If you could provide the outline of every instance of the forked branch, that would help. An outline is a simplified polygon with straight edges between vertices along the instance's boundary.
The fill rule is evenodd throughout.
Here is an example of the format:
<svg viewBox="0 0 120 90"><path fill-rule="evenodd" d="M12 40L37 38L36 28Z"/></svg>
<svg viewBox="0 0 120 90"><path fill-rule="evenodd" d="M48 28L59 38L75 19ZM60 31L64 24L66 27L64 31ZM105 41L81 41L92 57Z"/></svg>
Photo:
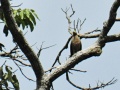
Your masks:
<svg viewBox="0 0 120 90"><path fill-rule="evenodd" d="M110 80L110 81L106 83L102 83L101 81L100 85L98 82L96 87L91 87L90 84L88 88L84 88L73 83L70 79L68 73L66 73L66 78L69 83L76 88L83 90L94 90L106 87L107 86L114 84L117 82L117 79L114 78Z"/></svg>

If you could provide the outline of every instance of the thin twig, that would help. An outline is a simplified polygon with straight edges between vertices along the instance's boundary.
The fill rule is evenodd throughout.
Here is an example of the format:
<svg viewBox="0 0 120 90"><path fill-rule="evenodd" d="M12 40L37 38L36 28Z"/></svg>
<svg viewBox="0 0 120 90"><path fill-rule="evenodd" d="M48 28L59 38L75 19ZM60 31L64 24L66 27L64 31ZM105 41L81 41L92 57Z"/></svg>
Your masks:
<svg viewBox="0 0 120 90"><path fill-rule="evenodd" d="M82 23L81 22L81 21L78 17L78 21L80 21L80 26L78 27L77 28L79 34L82 27L83 23L84 24L86 20L86 18L84 19ZM78 25L77 24L77 26L78 26Z"/></svg>
<svg viewBox="0 0 120 90"><path fill-rule="evenodd" d="M114 84L117 82L117 79L113 78L108 82L106 83L102 83L102 81L100 85L97 84L97 86L93 88L90 89L93 90L106 87L106 86Z"/></svg>
<svg viewBox="0 0 120 90"><path fill-rule="evenodd" d="M90 34L96 32L101 32L101 29L96 28L96 29L89 32L83 34Z"/></svg>
<svg viewBox="0 0 120 90"><path fill-rule="evenodd" d="M84 73L88 71L85 71L72 68L70 70L76 71L79 72L84 72Z"/></svg>
<svg viewBox="0 0 120 90"><path fill-rule="evenodd" d="M1 67L3 67L5 64L7 60L5 60L5 61L2 65Z"/></svg>
<svg viewBox="0 0 120 90"><path fill-rule="evenodd" d="M84 89L81 87L76 85L70 81L69 76L67 71L66 74L66 78L69 83L75 87L80 89Z"/></svg>
<svg viewBox="0 0 120 90"><path fill-rule="evenodd" d="M83 38L87 38L85 39L90 38L95 38L99 37L100 34L87 35L83 34L78 34L78 36L82 39Z"/></svg>
<svg viewBox="0 0 120 90"><path fill-rule="evenodd" d="M57 56L52 66L53 68L54 66L55 65L58 60L59 62L59 58L63 50L68 48L68 45L72 37L73 36L69 37L69 38L65 45L60 51Z"/></svg>
<svg viewBox="0 0 120 90"><path fill-rule="evenodd" d="M30 46L33 47L36 43L37 45L37 42L32 45Z"/></svg>
<svg viewBox="0 0 120 90"><path fill-rule="evenodd" d="M43 41L37 54L37 55L39 58L42 48L44 42Z"/></svg>
<svg viewBox="0 0 120 90"><path fill-rule="evenodd" d="M43 49L47 49L56 45L56 44L43 48L42 47L44 42L42 42L42 43L37 55L39 57L41 53L41 52Z"/></svg>
<svg viewBox="0 0 120 90"><path fill-rule="evenodd" d="M116 18L115 22L116 21L120 21L120 18Z"/></svg>
<svg viewBox="0 0 120 90"><path fill-rule="evenodd" d="M53 67L51 68L44 72L46 73L56 68L57 67Z"/></svg>
<svg viewBox="0 0 120 90"><path fill-rule="evenodd" d="M36 82L35 81L35 80L29 78L24 74L22 70L17 63L13 60L13 61L19 69L23 76L29 80Z"/></svg>
<svg viewBox="0 0 120 90"><path fill-rule="evenodd" d="M67 21L68 21L68 31L72 36L71 26L71 22L70 18L75 14L75 11L74 11L71 3L71 7L72 11L71 15L68 15L67 13L69 9L63 10L64 9L60 9L65 13Z"/></svg>
<svg viewBox="0 0 120 90"><path fill-rule="evenodd" d="M75 23L75 19L73 24L74 26L74 30L76 31Z"/></svg>
<svg viewBox="0 0 120 90"><path fill-rule="evenodd" d="M15 58L12 58L12 60L14 60L22 64L22 65L31 67L31 65L23 63L23 62Z"/></svg>
<svg viewBox="0 0 120 90"><path fill-rule="evenodd" d="M18 7L22 5L24 3L22 3L16 6L10 6L13 7Z"/></svg>
<svg viewBox="0 0 120 90"><path fill-rule="evenodd" d="M78 86L72 82L70 81L69 76L67 71L66 75L66 78L69 83L75 87L79 89L86 90L94 90L98 89L103 88L109 85L114 84L117 82L117 79L114 80L114 78L108 82L104 84L105 83L100 83L100 86L97 82L97 86L92 88L91 87L89 83L89 88L85 88Z"/></svg>
<svg viewBox="0 0 120 90"><path fill-rule="evenodd" d="M77 31L78 30L79 18L78 18L76 26ZM79 34L79 31L78 32Z"/></svg>
<svg viewBox="0 0 120 90"><path fill-rule="evenodd" d="M73 16L75 12L72 6L72 5L71 3L71 8L73 13L69 16L72 17Z"/></svg>

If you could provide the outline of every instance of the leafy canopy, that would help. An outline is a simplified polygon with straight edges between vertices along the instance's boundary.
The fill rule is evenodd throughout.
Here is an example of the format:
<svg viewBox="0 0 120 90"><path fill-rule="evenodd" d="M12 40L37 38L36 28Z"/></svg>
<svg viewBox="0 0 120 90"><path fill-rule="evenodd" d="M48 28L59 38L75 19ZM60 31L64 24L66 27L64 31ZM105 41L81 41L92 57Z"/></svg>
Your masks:
<svg viewBox="0 0 120 90"><path fill-rule="evenodd" d="M22 26L23 31L24 29L29 27L31 31L31 33L34 29L35 24L36 26L36 19L41 20L39 18L33 9L22 9L20 8L16 10L14 9L12 9L13 15L15 19L18 26L18 27ZM8 35L8 31L9 29L6 24L5 25L3 31L4 32L7 37ZM2 14L0 19L3 21L4 21L5 24L6 23L5 20L3 13L0 14Z"/></svg>

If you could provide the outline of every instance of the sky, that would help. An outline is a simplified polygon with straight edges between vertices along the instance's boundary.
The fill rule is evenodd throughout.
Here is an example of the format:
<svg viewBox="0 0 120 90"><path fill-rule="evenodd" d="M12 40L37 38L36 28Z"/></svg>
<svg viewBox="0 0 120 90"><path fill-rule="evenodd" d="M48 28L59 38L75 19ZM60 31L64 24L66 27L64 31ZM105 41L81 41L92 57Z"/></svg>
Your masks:
<svg viewBox="0 0 120 90"><path fill-rule="evenodd" d="M78 18L83 21L86 17L86 20L82 27L80 33L83 34L90 31L94 30L97 28L102 29L103 25L103 21L104 22L108 19L109 15L109 11L111 7L114 0L51 0L20 0L12 0L12 5L18 5L22 3L24 3L19 7L23 9L25 8L34 9L39 17L41 21L37 20L37 24L33 32L30 32L30 28L26 28L23 32L23 33L28 32L25 36L28 42L31 46L34 45L32 48L37 54L38 50L38 47L39 49L41 44L44 40L44 44L43 47L47 47L56 44L55 46L47 49L43 50L40 56L40 60L43 65L44 69L47 70L51 67L57 55L62 48L65 44L70 36L69 32L68 31L68 24L64 14L60 8L64 9L69 8L71 4L76 12L75 13L71 20L77 20ZM114 77L119 80L114 84L106 87L101 90L119 90L120 88L120 75L119 66L120 60L119 62L120 54L119 56L120 48L120 42L115 42L109 43L103 48L101 56L97 57L92 57L83 61L77 65L76 66L75 68L77 68L81 70L87 71L86 73L72 72L75 74L70 75L72 81L78 85L82 86L83 87L89 87L89 83L92 87L96 86L99 81L104 83L109 81ZM65 75L63 75L56 80L55 80L53 84L55 90L78 90L69 84L66 80ZM20 85L21 89L19 90L34 90L36 87L36 83L28 80L19 72L21 71L17 71L16 73L20 82ZM7 38L2 32L3 26L1 23L0 39L0 43L1 42L6 46L6 50L8 50L8 51L14 47L14 44L12 44L12 38L10 32ZM85 49L93 44L97 39L82 39L82 45L83 49ZM35 77L33 72L31 68L25 68L24 66L23 70L26 76L35 80ZM109 35L119 33L119 22L116 22L112 28L109 33ZM63 51L62 55L60 57L61 62L63 62L69 57L70 53L69 47L68 49ZM4 59L0 57L2 61L0 62L4 62L4 60L7 60L7 65L11 65L13 68L13 70L17 69L17 68L14 63L10 60ZM118 17L120 16L119 12L117 16ZM71 12L71 10L69 10L69 15ZM3 63L0 63L1 66ZM120 12L120 10L117 11Z"/></svg>

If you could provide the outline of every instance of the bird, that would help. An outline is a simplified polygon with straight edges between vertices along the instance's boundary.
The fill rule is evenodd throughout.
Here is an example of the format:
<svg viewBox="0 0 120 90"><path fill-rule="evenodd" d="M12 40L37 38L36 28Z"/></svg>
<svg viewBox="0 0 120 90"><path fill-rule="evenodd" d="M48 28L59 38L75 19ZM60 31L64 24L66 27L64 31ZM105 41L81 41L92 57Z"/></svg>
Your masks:
<svg viewBox="0 0 120 90"><path fill-rule="evenodd" d="M73 34L71 40L70 49L70 53L71 53L70 57L74 54L82 49L82 44L81 43L80 36L79 38L77 32L73 31Z"/></svg>

